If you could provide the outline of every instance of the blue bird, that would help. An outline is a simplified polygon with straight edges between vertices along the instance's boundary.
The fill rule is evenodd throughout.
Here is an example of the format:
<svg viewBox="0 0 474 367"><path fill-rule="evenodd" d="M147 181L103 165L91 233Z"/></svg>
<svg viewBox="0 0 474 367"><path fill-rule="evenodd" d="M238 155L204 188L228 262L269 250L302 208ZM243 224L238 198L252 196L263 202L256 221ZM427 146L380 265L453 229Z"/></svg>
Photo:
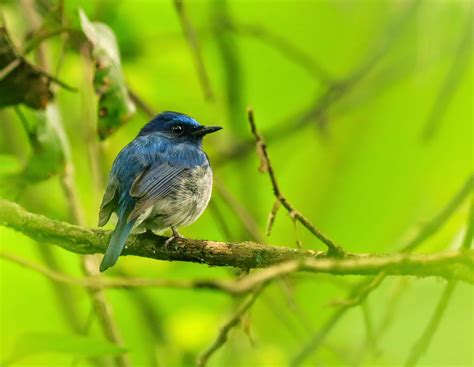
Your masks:
<svg viewBox="0 0 474 367"><path fill-rule="evenodd" d="M106 190L101 204L99 216L99 227L105 226L113 212L117 214L118 222L111 236L110 242L100 265L100 271L104 271L116 263L132 230L142 231L147 230L161 231L168 228L172 229L173 237L180 237L177 227L190 225L198 219L205 209L210 199L212 188L212 172L207 155L202 149L202 139L207 134L220 130L219 126L203 126L187 115L175 112L163 112L150 121L142 128L137 137L121 150L114 162L110 173Z"/></svg>

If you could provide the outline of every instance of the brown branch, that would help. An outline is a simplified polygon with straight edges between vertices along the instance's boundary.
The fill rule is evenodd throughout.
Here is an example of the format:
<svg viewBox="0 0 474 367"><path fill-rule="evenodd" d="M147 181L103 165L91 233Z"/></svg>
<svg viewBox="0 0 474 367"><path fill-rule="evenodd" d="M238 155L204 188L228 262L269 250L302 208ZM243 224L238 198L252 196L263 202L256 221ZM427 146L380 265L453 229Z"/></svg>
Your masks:
<svg viewBox="0 0 474 367"><path fill-rule="evenodd" d="M260 285L256 287L251 296L240 305L234 315L222 326L216 339L212 345L199 357L197 364L198 367L205 367L210 357L227 341L229 332L240 323L242 318L254 303L264 287L264 285Z"/></svg>
<svg viewBox="0 0 474 367"><path fill-rule="evenodd" d="M257 153L260 160L259 172L267 172L269 176L272 186L274 195L276 199L288 212L293 219L298 221L328 247L328 254L335 256L343 256L344 252L342 248L325 235L318 229L304 216L293 207L283 195L279 187L266 147L266 145L262 137L257 130L252 109L248 109L248 120L250 124L252 134L255 136ZM272 215L275 216L277 211L274 204L269 221L269 224L273 223Z"/></svg>
<svg viewBox="0 0 474 367"><path fill-rule="evenodd" d="M213 93L210 82L204 63L201 52L200 46L196 32L190 20L185 7L184 0L174 0L174 4L180 21L183 32L186 38L192 53L195 66L197 70L202 89L204 93L206 100L213 100Z"/></svg>
<svg viewBox="0 0 474 367"><path fill-rule="evenodd" d="M474 283L474 250L449 252L429 255L391 254L383 255L346 253L345 258L335 258L321 252L260 244L255 242L227 243L204 240L177 238L165 245L167 238L148 233L132 235L127 242L124 254L151 258L159 260L180 261L203 263L214 266L230 266L246 269L271 267L254 275L251 282L262 282L283 275L298 271L344 275L376 275L383 270L389 275L418 276L423 277L434 276ZM15 203L0 199L0 224L21 232L30 237L44 244L53 243L71 252L82 254L104 253L110 237L110 232L81 227L30 213Z"/></svg>

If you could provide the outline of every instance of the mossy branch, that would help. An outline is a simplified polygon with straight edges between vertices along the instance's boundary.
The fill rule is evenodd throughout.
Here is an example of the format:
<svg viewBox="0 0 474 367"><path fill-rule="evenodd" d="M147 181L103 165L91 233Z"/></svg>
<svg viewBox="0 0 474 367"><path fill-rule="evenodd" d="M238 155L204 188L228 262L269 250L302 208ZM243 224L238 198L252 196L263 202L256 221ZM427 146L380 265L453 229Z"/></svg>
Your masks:
<svg viewBox="0 0 474 367"><path fill-rule="evenodd" d="M426 255L396 254L383 255L346 253L344 258L333 258L322 252L307 250L300 250L279 246L266 245L254 242L228 243L207 240L175 239L165 247L166 237L147 233L130 236L123 254L150 258L160 260L196 262L214 266L230 266L246 269L269 267L281 263L281 267L273 267L270 274L264 271L260 275L269 279L296 271L305 271L327 273L339 275L366 275L377 274L382 271L389 275L416 276L434 276L463 281L474 284L474 250L446 252ZM103 253L108 243L110 232L101 230L82 227L51 219L27 211L19 205L9 201L0 199L0 224L18 231L42 243L48 242L74 253L83 254Z"/></svg>

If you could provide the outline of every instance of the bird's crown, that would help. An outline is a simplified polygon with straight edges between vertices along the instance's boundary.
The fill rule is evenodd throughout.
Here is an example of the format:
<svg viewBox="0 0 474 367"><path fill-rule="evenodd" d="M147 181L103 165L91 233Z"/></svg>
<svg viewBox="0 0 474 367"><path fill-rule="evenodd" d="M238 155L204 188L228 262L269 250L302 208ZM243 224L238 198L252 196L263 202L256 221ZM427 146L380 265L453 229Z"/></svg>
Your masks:
<svg viewBox="0 0 474 367"><path fill-rule="evenodd" d="M213 126L206 127L199 124L196 120L189 116L178 112L167 111L157 115L140 130L139 136L155 133L159 133L170 138L182 139L181 138L200 139L205 135L221 129L221 127Z"/></svg>

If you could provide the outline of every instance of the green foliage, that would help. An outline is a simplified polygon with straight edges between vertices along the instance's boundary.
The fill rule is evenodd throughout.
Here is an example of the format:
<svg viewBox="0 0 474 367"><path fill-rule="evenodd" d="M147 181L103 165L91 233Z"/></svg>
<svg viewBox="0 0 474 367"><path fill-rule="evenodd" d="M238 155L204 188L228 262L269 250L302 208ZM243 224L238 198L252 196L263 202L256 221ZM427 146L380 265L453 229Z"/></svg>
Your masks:
<svg viewBox="0 0 474 367"><path fill-rule="evenodd" d="M31 145L31 154L21 175L28 181L32 183L48 179L55 175L62 173L69 154L64 145L64 138L61 126L60 116L55 105L49 105L45 111L36 112L29 121L33 121L31 125L25 126Z"/></svg>
<svg viewBox="0 0 474 367"><path fill-rule="evenodd" d="M104 139L114 132L132 116L135 112L136 108L129 96L122 72L119 52L117 42L114 33L107 25L97 22L90 22L83 10L80 10L80 17L82 30L92 45L92 54L95 64L94 87L96 92L99 96L98 115L98 133L101 139Z"/></svg>
<svg viewBox="0 0 474 367"><path fill-rule="evenodd" d="M88 225L95 226L105 178L116 154L134 137L148 117L134 113L125 86L130 85L155 111L176 110L192 115L202 123L223 125L225 130L204 142L217 178L240 206L232 206L216 188L213 195L214 208L209 208L196 224L182 230L185 237L235 241L252 239L240 216L242 208L262 238L274 199L267 176L257 173L258 161L246 118L246 106L253 106L259 130L265 138L281 191L298 210L349 252L392 253L408 243L435 216L460 189L473 170L473 50L469 35L472 24L472 4L468 1L421 1L410 11L411 2L394 0L312 1L184 1L188 16L200 41L202 56L215 97L213 103L204 100L193 59L172 1L98 1L66 0L62 22L48 22L44 31L54 31L63 26L75 32L59 33L41 43L50 61L47 71L79 89L77 94L58 89L54 101L70 143L80 201ZM191 366L212 343L222 323L231 317L236 301L216 292L156 288L130 291L118 290L106 292L134 366ZM227 343L210 360L209 366L286 366L339 309L327 305L342 298L359 278L303 275L278 281L265 289L241 324L230 333ZM354 307L341 318L318 350L310 355L303 366L402 366L432 316L445 283L440 281L389 277L365 299L364 308ZM23 128L11 107L0 110L0 189L17 184L10 176L26 164L28 174L38 184L22 187L21 196L6 196L33 212L66 219L68 206L56 176L61 173L69 155L47 114L39 118L28 108L21 106L38 148L32 148ZM52 285L42 276L0 259L0 360L6 360L16 341L33 330L50 330L69 336L71 328ZM473 366L472 287L459 283L451 297L434 339L419 363L424 366ZM223 278L229 271L195 264L159 262L127 255L108 276L127 275L163 279ZM465 200L436 233L421 244L419 251L429 253L461 246L470 206ZM280 210L267 243L323 250L322 244ZM2 11L15 45L24 46L27 33L36 38L20 1L2 3ZM42 264L36 244L22 235L0 227L1 248ZM80 277L77 255L57 249L56 264L60 270ZM78 309L77 317L85 326L92 305L86 292L74 288L72 298ZM28 356L19 366L70 364L54 354ZM43 17L59 19L57 1L41 0L35 9ZM89 332L91 339L103 339L100 324L94 316ZM88 36L93 56L92 65L82 37L76 37L79 30ZM28 54L28 64L38 65L36 49ZM82 27L78 14L81 7L93 22L83 16ZM428 125L434 126L429 138L423 137ZM107 109L106 116L100 117L101 106ZM97 132L106 140L97 142ZM119 56L118 46L127 52ZM92 365L86 359L80 365Z"/></svg>

